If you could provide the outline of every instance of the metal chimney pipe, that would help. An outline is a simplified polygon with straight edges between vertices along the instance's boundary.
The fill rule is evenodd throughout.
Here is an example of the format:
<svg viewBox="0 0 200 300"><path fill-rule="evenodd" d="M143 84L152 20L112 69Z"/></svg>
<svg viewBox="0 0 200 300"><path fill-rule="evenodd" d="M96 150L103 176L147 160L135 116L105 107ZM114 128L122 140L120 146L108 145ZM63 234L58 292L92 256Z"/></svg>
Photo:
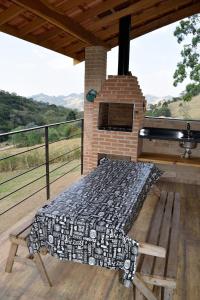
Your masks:
<svg viewBox="0 0 200 300"><path fill-rule="evenodd" d="M130 43L130 39L131 19L131 14L120 19L119 24L119 37L118 42L119 46L118 59L118 75L128 75L129 71L129 61Z"/></svg>

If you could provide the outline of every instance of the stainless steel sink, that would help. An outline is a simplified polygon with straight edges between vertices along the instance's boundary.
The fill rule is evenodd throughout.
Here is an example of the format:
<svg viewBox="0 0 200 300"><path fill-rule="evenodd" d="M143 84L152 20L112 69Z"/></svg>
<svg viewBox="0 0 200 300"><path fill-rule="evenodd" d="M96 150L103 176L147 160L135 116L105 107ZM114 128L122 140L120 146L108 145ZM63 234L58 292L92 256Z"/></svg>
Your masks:
<svg viewBox="0 0 200 300"><path fill-rule="evenodd" d="M191 149L195 149L197 146L197 142L195 138L195 135L193 131L191 131L191 127L190 123L187 123L187 129L183 136L183 140L179 142L180 147L185 149L181 156L184 158L190 158L192 153Z"/></svg>
<svg viewBox="0 0 200 300"><path fill-rule="evenodd" d="M184 130L175 129L163 128L145 127L141 129L139 133L139 137L146 139L153 140L153 139L164 140L178 141L180 146L180 147L184 149L184 153L180 155L185 158L190 158L191 154L191 149L192 149L196 148L198 143L200 143L200 131L197 131L191 130L191 126L189 122L186 125L186 129Z"/></svg>
<svg viewBox="0 0 200 300"><path fill-rule="evenodd" d="M139 136L144 138L155 139L176 140L180 140L184 137L184 133L180 130L173 129L157 128L144 128L140 130Z"/></svg>

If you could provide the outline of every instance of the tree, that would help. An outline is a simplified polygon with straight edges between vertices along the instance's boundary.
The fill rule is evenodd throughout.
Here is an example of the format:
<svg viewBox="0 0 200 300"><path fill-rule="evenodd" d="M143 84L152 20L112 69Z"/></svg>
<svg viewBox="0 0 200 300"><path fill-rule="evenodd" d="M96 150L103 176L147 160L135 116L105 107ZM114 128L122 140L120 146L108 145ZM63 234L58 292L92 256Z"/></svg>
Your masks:
<svg viewBox="0 0 200 300"><path fill-rule="evenodd" d="M185 20L180 21L179 25L175 28L174 35L177 39L177 42L180 44L184 42L183 48L181 52L182 61L178 62L177 67L175 71L173 76L174 80L174 86L176 86L180 83L182 83L187 77L192 81L186 85L186 88L183 94L183 101L190 101L192 97L198 95L200 92L200 52L198 46L200 46L200 14L197 14L190 17Z"/></svg>
<svg viewBox="0 0 200 300"><path fill-rule="evenodd" d="M70 110L67 117L66 118L67 121L74 120L76 119L76 114L74 110Z"/></svg>

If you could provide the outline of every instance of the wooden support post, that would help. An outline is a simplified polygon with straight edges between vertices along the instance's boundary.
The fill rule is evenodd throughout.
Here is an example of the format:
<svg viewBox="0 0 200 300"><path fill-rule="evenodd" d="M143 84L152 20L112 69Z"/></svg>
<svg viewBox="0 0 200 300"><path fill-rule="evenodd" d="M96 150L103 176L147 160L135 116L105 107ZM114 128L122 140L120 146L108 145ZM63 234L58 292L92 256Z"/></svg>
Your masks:
<svg viewBox="0 0 200 300"><path fill-rule="evenodd" d="M5 271L6 272L11 273L12 271L12 269L14 261L18 248L18 244L12 243L11 244L10 249L6 264Z"/></svg>
<svg viewBox="0 0 200 300"><path fill-rule="evenodd" d="M143 280L139 273L135 273L134 280L133 278L133 283L140 292L149 300L158 300L151 290L149 288L145 282Z"/></svg>
<svg viewBox="0 0 200 300"><path fill-rule="evenodd" d="M45 284L47 284L50 288L52 285L52 284L49 278L46 270L40 255L39 253L35 253L34 256L34 260L36 265Z"/></svg>

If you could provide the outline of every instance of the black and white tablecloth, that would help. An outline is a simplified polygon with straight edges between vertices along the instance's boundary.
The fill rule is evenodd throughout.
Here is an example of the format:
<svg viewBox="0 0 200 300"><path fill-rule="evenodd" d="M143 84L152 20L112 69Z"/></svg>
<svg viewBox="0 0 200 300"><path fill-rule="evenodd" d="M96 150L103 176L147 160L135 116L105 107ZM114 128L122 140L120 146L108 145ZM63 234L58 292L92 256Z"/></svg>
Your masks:
<svg viewBox="0 0 200 300"><path fill-rule="evenodd" d="M135 220L142 206L151 185L155 183L161 174L160 170L153 164L149 163L136 163L127 161L103 159L97 168L58 196L49 204L41 208L36 214L28 241L29 249L31 253L38 252L42 246L46 247L50 254L62 260L67 260L110 268L111 269L123 269L123 281L126 286L130 286L130 283L134 276L136 265L136 259L138 252L138 242L128 237L127 233Z"/></svg>

